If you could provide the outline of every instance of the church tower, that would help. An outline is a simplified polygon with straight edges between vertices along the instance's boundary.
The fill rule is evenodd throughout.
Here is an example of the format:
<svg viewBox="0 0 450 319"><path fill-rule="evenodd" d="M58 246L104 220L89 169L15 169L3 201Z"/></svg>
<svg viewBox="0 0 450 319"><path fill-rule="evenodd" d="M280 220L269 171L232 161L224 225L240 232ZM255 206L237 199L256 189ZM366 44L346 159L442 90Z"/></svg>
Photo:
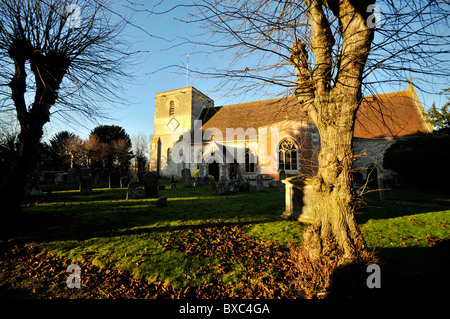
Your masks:
<svg viewBox="0 0 450 319"><path fill-rule="evenodd" d="M194 121L199 119L203 109L213 107L214 101L193 87L192 86L184 88L157 93L155 95L154 136L150 146L150 170L158 172L159 175L165 177L181 177L181 170L184 168L191 168L191 175L196 168L188 163L182 163L176 164L171 159L171 152L175 143L172 139L172 134L182 133L187 130L193 133Z"/></svg>

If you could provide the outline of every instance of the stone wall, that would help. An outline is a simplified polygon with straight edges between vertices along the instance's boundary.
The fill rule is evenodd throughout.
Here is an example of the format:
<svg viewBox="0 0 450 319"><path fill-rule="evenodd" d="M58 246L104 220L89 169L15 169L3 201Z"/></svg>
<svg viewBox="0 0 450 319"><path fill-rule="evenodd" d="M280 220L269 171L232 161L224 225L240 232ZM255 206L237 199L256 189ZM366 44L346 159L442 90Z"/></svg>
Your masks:
<svg viewBox="0 0 450 319"><path fill-rule="evenodd" d="M384 155L386 151L395 141L394 139L383 139L355 139L353 143L354 149L354 153L357 157L354 166L362 175L364 179L367 177L366 169L372 165L376 165L378 176L380 178L386 178L392 175L392 171L387 170L383 168Z"/></svg>

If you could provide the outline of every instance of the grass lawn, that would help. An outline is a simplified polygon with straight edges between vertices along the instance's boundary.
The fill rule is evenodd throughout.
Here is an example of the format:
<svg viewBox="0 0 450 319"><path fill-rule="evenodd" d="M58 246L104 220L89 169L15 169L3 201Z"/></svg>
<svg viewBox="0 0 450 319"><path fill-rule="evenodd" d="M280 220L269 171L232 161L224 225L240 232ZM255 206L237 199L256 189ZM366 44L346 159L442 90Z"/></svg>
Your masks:
<svg viewBox="0 0 450 319"><path fill-rule="evenodd" d="M228 196L219 196L207 187L183 188L179 183L175 189L169 189L169 181L161 180L167 189L159 191L159 196L168 196L168 206L160 209L155 206L156 199L125 200L126 189L95 188L91 194L81 194L76 190L53 190L51 197L44 201L27 205L23 210L36 221L34 230L1 241L2 247L31 247L43 249L48 255L82 265L89 263L99 269L129 272L131 279L152 283L163 283L174 289L185 289L216 282L225 283L231 287L239 287L240 283L249 281L253 284L280 276L278 266L290 246L301 244L302 232L306 225L279 218L284 209L284 193L280 193L277 188L270 188L261 194L253 187L249 193L234 193ZM388 276L384 283L407 282L419 272L423 275L421 280L438 284L449 260L447 251L437 247L450 237L450 208L443 206L420 206L388 201L380 201L373 195L368 195L364 206L358 210L357 217L369 248L375 249ZM31 279L25 276L21 277L28 285L12 278L6 278L6 268L13 268L4 260L0 266L4 272L0 280L0 285L11 293L11 288L29 290ZM88 297L73 290L63 289L68 274L59 272L60 290L42 292L40 297ZM436 202L432 195L420 198L428 205L441 205L449 203L449 197L440 197ZM402 194L402 200L408 200L408 194ZM89 278L89 273L85 271L82 278Z"/></svg>

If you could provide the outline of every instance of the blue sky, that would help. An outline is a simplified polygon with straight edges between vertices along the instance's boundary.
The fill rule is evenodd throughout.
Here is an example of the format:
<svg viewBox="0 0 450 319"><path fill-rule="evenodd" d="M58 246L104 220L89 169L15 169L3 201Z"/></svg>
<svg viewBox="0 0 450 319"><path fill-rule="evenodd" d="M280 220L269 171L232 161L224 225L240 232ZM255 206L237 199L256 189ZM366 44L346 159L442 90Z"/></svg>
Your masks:
<svg viewBox="0 0 450 319"><path fill-rule="evenodd" d="M131 5L126 1L119 0L116 4L116 10L127 17L131 17L133 23L156 37L152 37L135 27L127 26L125 35L134 43L134 49L143 51L138 67L132 70L134 77L131 82L123 84L125 105L119 102L115 105L104 105L108 113L115 120L105 120L99 119L97 123L83 121L83 125L74 125L54 118L45 128L45 140L49 139L56 133L63 130L67 130L77 134L82 138L86 138L91 130L99 124L115 124L123 127L130 136L140 133L148 135L153 134L154 99L155 93L183 87L186 86L186 55L189 54L189 69L202 69L210 63L204 54L192 54L202 49L189 44L172 47L182 37L188 37L190 33L199 32L193 26L178 22L171 17L175 15L181 16L185 13L181 10L160 15L148 15L148 13L133 11L123 5ZM251 95L238 97L214 91L221 80L217 79L200 79L191 75L188 80L188 85L196 87L215 101L215 106L268 98ZM442 105L446 101L444 96L425 95L418 90L419 98L427 109L435 100L438 106ZM407 84L402 84L401 86L393 87L383 85L379 87L381 91L388 92L407 89ZM151 9L152 4L160 1L140 1ZM164 5L168 7L179 1L165 1ZM436 86L436 92L450 85ZM423 81L425 79L414 79L413 80ZM134 6L139 10L142 6ZM159 10L165 9L161 6Z"/></svg>

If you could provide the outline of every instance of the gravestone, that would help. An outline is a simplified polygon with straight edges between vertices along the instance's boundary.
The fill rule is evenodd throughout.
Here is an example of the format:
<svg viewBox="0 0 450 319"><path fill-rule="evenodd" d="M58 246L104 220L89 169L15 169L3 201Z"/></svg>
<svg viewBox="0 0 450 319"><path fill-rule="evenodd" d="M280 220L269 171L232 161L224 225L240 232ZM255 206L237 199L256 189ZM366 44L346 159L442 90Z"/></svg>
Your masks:
<svg viewBox="0 0 450 319"><path fill-rule="evenodd" d="M316 199L315 193L311 185L307 184L303 177L296 176L285 179L283 182L286 186L285 193L285 202L286 210L282 213L281 217L296 220L305 223L314 223L314 213L313 209Z"/></svg>
<svg viewBox="0 0 450 319"><path fill-rule="evenodd" d="M281 192L285 192L285 187L286 185L282 181L286 179L286 175L285 170L281 169L279 172L279 183L278 181L279 185L278 184L279 188L280 193Z"/></svg>
<svg viewBox="0 0 450 319"><path fill-rule="evenodd" d="M195 186L207 186L209 185L209 181L210 181L208 176L203 176L205 177L200 177L196 178L194 182L195 184Z"/></svg>
<svg viewBox="0 0 450 319"><path fill-rule="evenodd" d="M229 193L233 193L235 188L235 182L231 180L228 180L227 183L227 192Z"/></svg>
<svg viewBox="0 0 450 319"><path fill-rule="evenodd" d="M85 167L84 167L80 169L80 181L82 177L88 176L92 175L90 173L90 169Z"/></svg>
<svg viewBox="0 0 450 319"><path fill-rule="evenodd" d="M143 180L145 197L148 198L157 198L158 196L158 176L156 172L148 172L143 175Z"/></svg>
<svg viewBox="0 0 450 319"><path fill-rule="evenodd" d="M95 168L93 171L93 184L98 184L100 182L102 175L102 169L100 168Z"/></svg>
<svg viewBox="0 0 450 319"><path fill-rule="evenodd" d="M78 172L77 168L69 168L67 172L67 180L66 178L67 183L72 184L72 183L76 183L78 179Z"/></svg>
<svg viewBox="0 0 450 319"><path fill-rule="evenodd" d="M190 170L186 168L184 169L183 169L181 173L182 173L182 183L184 187L192 187L192 181L190 171Z"/></svg>
<svg viewBox="0 0 450 319"><path fill-rule="evenodd" d="M66 179L66 173L62 172L56 172L55 175L55 180L54 180L56 185L59 185L64 183Z"/></svg>
<svg viewBox="0 0 450 319"><path fill-rule="evenodd" d="M228 180L220 178L217 184L217 189L218 195L223 195L227 194L227 181Z"/></svg>
<svg viewBox="0 0 450 319"><path fill-rule="evenodd" d="M222 179L219 179L217 186L218 195L223 195L233 193L235 189L235 184L233 180L229 180L224 178L220 178Z"/></svg>
<svg viewBox="0 0 450 319"><path fill-rule="evenodd" d="M166 196L162 196L157 199L155 203L157 208L166 207L167 205L167 198Z"/></svg>
<svg viewBox="0 0 450 319"><path fill-rule="evenodd" d="M175 183L171 183L170 188L172 189L176 188L176 184Z"/></svg>
<svg viewBox="0 0 450 319"><path fill-rule="evenodd" d="M141 185L137 182L132 182L130 183L129 183L126 197L127 201L129 199L138 199L142 198L142 185Z"/></svg>
<svg viewBox="0 0 450 319"><path fill-rule="evenodd" d="M92 191L92 177L89 175L83 174L85 175L80 176L79 189L80 193L87 193Z"/></svg>
<svg viewBox="0 0 450 319"><path fill-rule="evenodd" d="M249 182L246 180L245 180L240 184L239 188L239 192L249 192L250 188Z"/></svg>
<svg viewBox="0 0 450 319"><path fill-rule="evenodd" d="M109 187L110 189L115 188L119 188L120 186L120 174L116 171L111 171L109 175Z"/></svg>
<svg viewBox="0 0 450 319"><path fill-rule="evenodd" d="M125 177L121 177L120 180L120 187L123 188L128 187L128 186L130 182L130 178L127 176L123 176Z"/></svg>
<svg viewBox="0 0 450 319"><path fill-rule="evenodd" d="M216 182L212 180L211 179L209 185L211 190L216 190Z"/></svg>
<svg viewBox="0 0 450 319"><path fill-rule="evenodd" d="M256 178L256 184L257 190L258 192L262 192L266 190L265 189L263 181L263 175L257 175Z"/></svg>

